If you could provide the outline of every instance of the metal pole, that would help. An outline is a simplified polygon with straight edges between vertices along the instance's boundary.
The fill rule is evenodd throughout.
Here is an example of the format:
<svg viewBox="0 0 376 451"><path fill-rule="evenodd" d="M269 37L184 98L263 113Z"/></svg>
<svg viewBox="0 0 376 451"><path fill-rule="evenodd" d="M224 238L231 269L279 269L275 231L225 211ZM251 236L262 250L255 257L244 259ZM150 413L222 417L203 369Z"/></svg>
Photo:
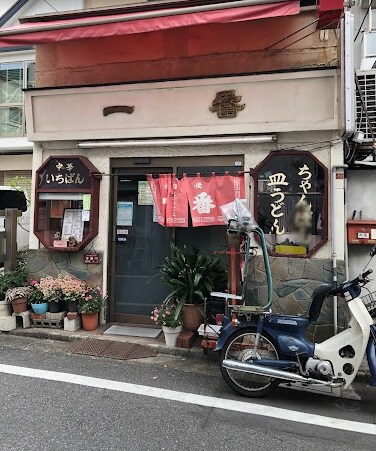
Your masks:
<svg viewBox="0 0 376 451"><path fill-rule="evenodd" d="M337 169L345 169L349 166L344 164L342 165L334 165L332 168L332 175L331 186L332 190L331 201L331 212L332 240L331 244L332 250L332 261L333 283L334 287L337 287L338 281L337 263L336 242L336 229L335 225L336 215L336 206L335 195L336 191L335 184L337 172ZM337 334L338 326L338 298L335 294L333 297L333 316L334 334Z"/></svg>

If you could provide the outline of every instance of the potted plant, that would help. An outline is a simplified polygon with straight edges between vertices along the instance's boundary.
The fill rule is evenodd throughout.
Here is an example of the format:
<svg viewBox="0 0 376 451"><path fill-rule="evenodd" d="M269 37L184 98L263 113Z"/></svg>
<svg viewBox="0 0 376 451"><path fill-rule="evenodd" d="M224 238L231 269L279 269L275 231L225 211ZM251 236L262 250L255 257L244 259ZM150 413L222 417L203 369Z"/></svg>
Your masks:
<svg viewBox="0 0 376 451"><path fill-rule="evenodd" d="M9 300L5 296L6 291L11 288L22 287L27 286L27 270L25 264L19 263L18 269L11 271L5 271L0 274L0 316L8 316L11 314L11 310Z"/></svg>
<svg viewBox="0 0 376 451"><path fill-rule="evenodd" d="M69 312L78 312L78 306L82 293L85 291L86 285L83 281L70 276L59 276L60 284L63 300L67 303Z"/></svg>
<svg viewBox="0 0 376 451"><path fill-rule="evenodd" d="M34 281L31 282L31 291L28 297L28 302L31 306L32 309L35 314L44 314L47 312L48 308L48 303L44 298L43 292L40 290L38 282L34 280Z"/></svg>
<svg viewBox="0 0 376 451"><path fill-rule="evenodd" d="M84 330L89 331L95 330L98 326L98 314L104 302L104 298L101 289L98 287L93 288L87 287L81 295L79 302L79 312L81 313L82 321L82 326Z"/></svg>
<svg viewBox="0 0 376 451"><path fill-rule="evenodd" d="M165 262L160 269L160 274L163 282L172 288L171 292L164 301L163 306L170 307L176 303L175 315L177 319L183 309L183 328L187 330L196 331L199 327L203 320L202 308L204 301L214 289L219 291L227 289L227 274L217 257L203 255L198 249L189 249L185 247L179 250L176 246L171 245L172 253L171 257L166 257Z"/></svg>
<svg viewBox="0 0 376 451"><path fill-rule="evenodd" d="M177 305L171 305L171 307L163 306L159 308L155 307L152 313L151 319L155 321L157 325L161 325L164 333L165 341L166 345L170 347L175 347L177 338L182 330L182 316L181 311L177 314Z"/></svg>
<svg viewBox="0 0 376 451"><path fill-rule="evenodd" d="M60 311L60 301L62 296L60 284L60 280L56 278L50 276L45 277L40 279L38 290L39 289L43 294L44 300L48 302L49 311L52 313L56 313Z"/></svg>
<svg viewBox="0 0 376 451"><path fill-rule="evenodd" d="M18 314L27 311L27 306L28 298L31 292L32 288L30 287L14 287L16 288L11 288L6 291L5 296L6 301L11 303L14 313Z"/></svg>

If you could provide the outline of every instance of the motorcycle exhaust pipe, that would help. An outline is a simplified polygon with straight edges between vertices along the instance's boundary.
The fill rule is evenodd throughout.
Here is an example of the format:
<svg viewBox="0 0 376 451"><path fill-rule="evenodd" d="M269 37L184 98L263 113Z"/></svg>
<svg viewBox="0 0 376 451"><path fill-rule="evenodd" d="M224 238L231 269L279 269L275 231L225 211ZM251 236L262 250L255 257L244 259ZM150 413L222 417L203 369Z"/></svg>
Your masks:
<svg viewBox="0 0 376 451"><path fill-rule="evenodd" d="M342 381L339 383L335 383L328 381L324 381L305 377L298 374L273 368L240 362L233 360L226 359L222 361L222 366L227 369L255 374L263 376L266 376L287 381L304 383L305 384L316 384L334 387L339 387L343 385Z"/></svg>

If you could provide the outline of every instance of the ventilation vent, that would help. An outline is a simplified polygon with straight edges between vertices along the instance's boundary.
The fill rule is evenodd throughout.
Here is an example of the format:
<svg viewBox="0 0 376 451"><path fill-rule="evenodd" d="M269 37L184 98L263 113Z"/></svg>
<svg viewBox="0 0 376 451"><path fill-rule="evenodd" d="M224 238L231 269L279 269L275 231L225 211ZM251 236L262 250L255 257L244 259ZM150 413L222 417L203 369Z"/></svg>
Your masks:
<svg viewBox="0 0 376 451"><path fill-rule="evenodd" d="M363 98L367 112L370 123L371 121L372 129L376 132L376 70L371 70L369 71L358 71L357 74L359 85ZM364 142L373 142L372 134L367 117L362 106L361 99L358 92L356 92L356 96L357 130L364 133Z"/></svg>

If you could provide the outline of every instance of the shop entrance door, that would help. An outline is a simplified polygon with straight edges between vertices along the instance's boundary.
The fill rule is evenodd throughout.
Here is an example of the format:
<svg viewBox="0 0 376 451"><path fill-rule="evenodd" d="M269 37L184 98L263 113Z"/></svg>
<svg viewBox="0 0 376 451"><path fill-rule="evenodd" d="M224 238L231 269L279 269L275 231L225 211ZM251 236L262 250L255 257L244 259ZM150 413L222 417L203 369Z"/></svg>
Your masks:
<svg viewBox="0 0 376 451"><path fill-rule="evenodd" d="M156 220L151 200L146 197L140 197L139 193L147 179L145 173L151 170L140 169L136 173L125 170L119 170L122 175L117 177L117 198L115 203L113 247L115 260L113 284L114 302L110 320L140 323L147 321L154 306L159 306L170 291L160 280L157 267L161 266L165 258L170 252L170 242L173 238L173 229L160 226ZM158 171L154 167L152 173L168 173L173 171L169 168L165 168Z"/></svg>

